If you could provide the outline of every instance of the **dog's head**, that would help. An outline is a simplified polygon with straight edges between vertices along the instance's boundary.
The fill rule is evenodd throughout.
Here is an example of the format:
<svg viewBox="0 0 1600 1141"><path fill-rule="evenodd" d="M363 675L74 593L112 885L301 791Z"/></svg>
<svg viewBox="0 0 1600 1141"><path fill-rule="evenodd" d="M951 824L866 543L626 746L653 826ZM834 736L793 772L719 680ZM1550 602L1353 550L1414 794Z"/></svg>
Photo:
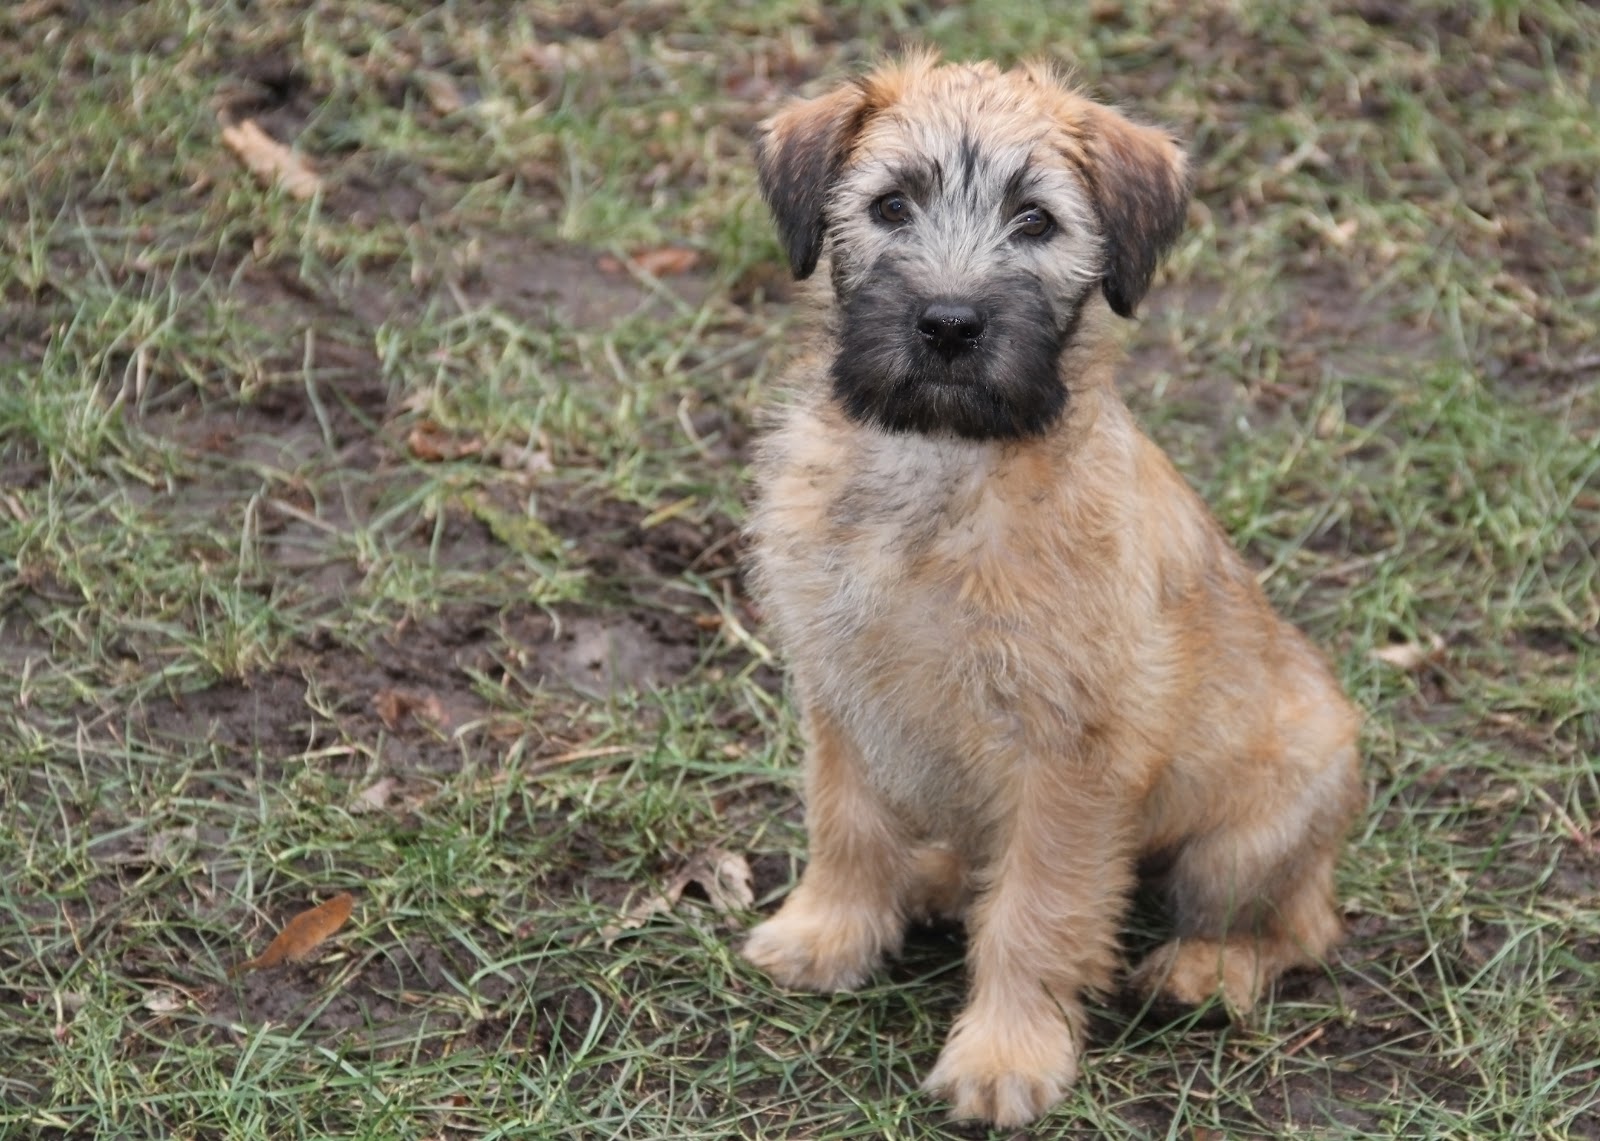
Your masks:
<svg viewBox="0 0 1600 1141"><path fill-rule="evenodd" d="M1181 231L1188 194L1186 159L1171 137L1080 96L1043 65L1002 72L992 64L940 65L930 55L881 69L817 99L793 104L765 123L756 148L759 178L797 278L812 274L826 246L842 321L833 373L836 394L852 417L895 431L950 432L971 438L1000 439L1037 435L1055 422L1067 399L1057 365L1079 331L1084 308L1098 292L1119 316L1132 316L1162 256Z"/></svg>

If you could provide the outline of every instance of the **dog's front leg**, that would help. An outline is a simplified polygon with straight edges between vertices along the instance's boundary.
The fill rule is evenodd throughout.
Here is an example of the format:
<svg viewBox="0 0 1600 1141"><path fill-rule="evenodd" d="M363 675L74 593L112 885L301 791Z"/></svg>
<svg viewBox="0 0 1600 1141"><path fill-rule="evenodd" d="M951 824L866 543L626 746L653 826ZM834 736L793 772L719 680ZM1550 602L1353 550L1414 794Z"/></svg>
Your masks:
<svg viewBox="0 0 1600 1141"><path fill-rule="evenodd" d="M1032 760L1021 762L1001 810L999 836L968 919L971 987L968 1003L923 1087L950 1100L956 1118L977 1118L1006 1128L1031 1121L1060 1099L1076 1078L1083 1019L1079 993L1086 987L1108 987L1117 961L1116 932L1135 878L1124 811L1100 766L1077 764L1069 773Z"/></svg>
<svg viewBox="0 0 1600 1141"><path fill-rule="evenodd" d="M906 908L913 893L918 863L901 827L867 778L860 750L827 711L811 707L805 720L809 740L806 761L807 815L810 861L801 881L775 916L753 930L743 950L744 957L784 986L826 992L858 988L885 954L899 949L906 920Z"/></svg>

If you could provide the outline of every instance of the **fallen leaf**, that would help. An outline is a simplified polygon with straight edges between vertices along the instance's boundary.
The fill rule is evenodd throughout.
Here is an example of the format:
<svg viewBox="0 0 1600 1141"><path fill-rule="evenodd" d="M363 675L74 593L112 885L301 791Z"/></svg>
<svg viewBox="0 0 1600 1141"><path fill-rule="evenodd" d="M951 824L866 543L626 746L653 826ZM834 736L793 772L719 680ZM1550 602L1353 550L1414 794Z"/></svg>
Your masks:
<svg viewBox="0 0 1600 1141"><path fill-rule="evenodd" d="M232 977L251 971L276 967L286 962L300 962L305 960L325 941L340 929L350 917L353 907L353 895L343 891L321 904L295 915L271 942L263 953L232 968L228 973Z"/></svg>
<svg viewBox="0 0 1600 1141"><path fill-rule="evenodd" d="M688 272L700 263L699 251L685 247L663 247L634 254L629 260L634 268L658 277L676 275Z"/></svg>
<svg viewBox="0 0 1600 1141"><path fill-rule="evenodd" d="M630 906L616 924L608 925L602 932L602 939L609 945L622 931L640 927L654 915L670 912L691 884L700 888L713 910L720 913L746 909L753 905L754 899L751 870L745 856L714 847L695 854L661 891L652 893Z"/></svg>
<svg viewBox="0 0 1600 1141"><path fill-rule="evenodd" d="M440 700L432 693L417 693L390 688L384 688L373 694L372 706L388 729L395 730L408 717L419 720L425 720L441 727L448 727L448 716Z"/></svg>
<svg viewBox="0 0 1600 1141"><path fill-rule="evenodd" d="M237 124L222 127L222 140L264 185L277 184L292 197L302 201L311 198L323 189L323 182L306 160L267 134L254 120L247 119Z"/></svg>
<svg viewBox="0 0 1600 1141"><path fill-rule="evenodd" d="M429 71L420 74L419 78L424 94L434 111L441 115L450 115L460 111L465 105L465 100L460 90L451 77L441 72Z"/></svg>
<svg viewBox="0 0 1600 1141"><path fill-rule="evenodd" d="M753 877L747 859L742 855L719 849L710 849L700 857L700 862L693 861L681 876L686 876L689 882L697 884L704 890L711 905L719 913L748 909L754 904Z"/></svg>
<svg viewBox="0 0 1600 1141"><path fill-rule="evenodd" d="M394 777L383 777L357 795L350 808L351 812L357 814L382 811L394 797L398 784Z"/></svg>
<svg viewBox="0 0 1600 1141"><path fill-rule="evenodd" d="M657 277L673 276L688 272L700 263L700 251L688 247L668 246L641 251L628 256L626 264L609 255L604 255L598 259L598 266L603 272L614 273L622 272L625 267Z"/></svg>
<svg viewBox="0 0 1600 1141"><path fill-rule="evenodd" d="M432 421L424 420L413 427L407 438L407 446L413 455L424 462L431 463L456 460L475 455L483 451L483 441L478 438L464 438L456 436Z"/></svg>
<svg viewBox="0 0 1600 1141"><path fill-rule="evenodd" d="M407 697L400 691L390 688L385 688L376 692L371 699L372 707L387 728L394 730L409 710L410 706Z"/></svg>
<svg viewBox="0 0 1600 1141"><path fill-rule="evenodd" d="M532 448L519 445L507 444L501 448L499 457L502 468L533 476L554 470L554 463L548 447Z"/></svg>
<svg viewBox="0 0 1600 1141"><path fill-rule="evenodd" d="M185 1008L186 1001L178 992L170 988L160 988L150 993L145 999L142 1004L144 1008L154 1014L160 1015L174 1013Z"/></svg>
<svg viewBox="0 0 1600 1141"><path fill-rule="evenodd" d="M1445 647L1443 639L1433 634L1426 643L1410 642L1389 645L1372 650L1370 657L1405 672L1414 672L1440 658Z"/></svg>

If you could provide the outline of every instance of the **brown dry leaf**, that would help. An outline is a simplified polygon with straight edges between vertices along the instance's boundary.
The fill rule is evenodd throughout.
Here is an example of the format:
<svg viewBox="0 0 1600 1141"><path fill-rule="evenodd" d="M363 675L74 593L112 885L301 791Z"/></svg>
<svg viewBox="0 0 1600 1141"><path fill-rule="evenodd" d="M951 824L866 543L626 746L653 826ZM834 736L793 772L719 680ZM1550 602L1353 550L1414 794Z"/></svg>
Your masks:
<svg viewBox="0 0 1600 1141"><path fill-rule="evenodd" d="M418 716L423 719L442 729L448 729L450 725L450 718L443 705L436 695L430 692L421 695L421 699L414 712L414 716Z"/></svg>
<svg viewBox="0 0 1600 1141"><path fill-rule="evenodd" d="M353 909L353 895L343 891L321 904L295 915L260 955L236 966L229 971L230 978L251 971L276 967L286 962L302 962L348 921Z"/></svg>
<svg viewBox="0 0 1600 1141"><path fill-rule="evenodd" d="M428 71L420 74L419 78L426 98L434 111L441 115L450 115L462 110L466 102L459 88L451 77L441 72Z"/></svg>
<svg viewBox="0 0 1600 1141"><path fill-rule="evenodd" d="M386 727L391 730L395 729L411 707L407 696L400 691L390 688L378 690L372 697L372 706Z"/></svg>
<svg viewBox="0 0 1600 1141"><path fill-rule="evenodd" d="M237 124L222 127L222 140L261 182L268 185L277 184L292 197L302 201L311 198L323 189L323 182L306 160L270 136L251 118Z"/></svg>
<svg viewBox="0 0 1600 1141"><path fill-rule="evenodd" d="M448 727L448 716L440 700L432 692L416 693L386 687L373 694L372 706L388 729L394 730L408 717L429 722L441 727Z"/></svg>
<svg viewBox="0 0 1600 1141"><path fill-rule="evenodd" d="M701 259L699 251L685 247L662 247L636 253L629 258L629 262L635 269L657 277L671 276L685 273L696 267Z"/></svg>
<svg viewBox="0 0 1600 1141"><path fill-rule="evenodd" d="M629 255L625 263L610 255L602 255L597 262L598 268L607 273L619 273L628 268L657 277L673 276L688 272L700 263L700 251L685 247L668 246L646 250Z"/></svg>
<svg viewBox="0 0 1600 1141"><path fill-rule="evenodd" d="M424 462L431 463L456 460L480 453L483 449L483 440L476 438L462 438L453 435L433 421L423 420L413 427L407 438L407 446L413 455Z"/></svg>
<svg viewBox="0 0 1600 1141"><path fill-rule="evenodd" d="M751 868L743 855L714 847L695 854L660 892L652 893L629 907L617 923L603 929L602 938L608 945L621 931L640 927L656 914L670 912L690 885L696 885L702 890L713 909L722 914L751 907L754 902Z"/></svg>
<svg viewBox="0 0 1600 1141"><path fill-rule="evenodd" d="M1384 646L1371 651L1372 658L1405 672L1414 672L1438 660L1443 654L1445 643L1438 635L1432 635L1426 643L1410 642Z"/></svg>
<svg viewBox="0 0 1600 1141"><path fill-rule="evenodd" d="M537 448L508 444L501 448L499 457L502 468L514 471L519 471L528 476L536 476L554 470L555 466L548 445Z"/></svg>
<svg viewBox="0 0 1600 1141"><path fill-rule="evenodd" d="M360 814L382 811L393 798L398 787L398 783L394 777L383 777L358 794L350 807L351 813Z"/></svg>

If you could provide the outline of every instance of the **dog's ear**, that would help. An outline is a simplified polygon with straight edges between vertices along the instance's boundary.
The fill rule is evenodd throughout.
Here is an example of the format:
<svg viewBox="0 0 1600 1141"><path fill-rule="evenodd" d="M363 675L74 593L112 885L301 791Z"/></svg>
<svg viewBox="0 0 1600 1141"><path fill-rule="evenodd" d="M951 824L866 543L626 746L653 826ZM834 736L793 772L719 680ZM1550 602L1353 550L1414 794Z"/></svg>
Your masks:
<svg viewBox="0 0 1600 1141"><path fill-rule="evenodd" d="M1133 123L1109 108L1095 107L1089 135L1084 141L1092 177L1090 189L1102 226L1106 258L1101 287L1112 309L1121 317L1132 317L1149 286L1158 263L1183 230L1190 189L1187 157L1178 142L1162 130Z"/></svg>
<svg viewBox="0 0 1600 1141"><path fill-rule="evenodd" d="M852 84L820 97L792 104L762 124L755 148L759 182L762 194L773 214L795 277L803 280L813 272L820 256L825 234L824 208L829 190L843 169L853 142L866 118L868 97L862 85Z"/></svg>

